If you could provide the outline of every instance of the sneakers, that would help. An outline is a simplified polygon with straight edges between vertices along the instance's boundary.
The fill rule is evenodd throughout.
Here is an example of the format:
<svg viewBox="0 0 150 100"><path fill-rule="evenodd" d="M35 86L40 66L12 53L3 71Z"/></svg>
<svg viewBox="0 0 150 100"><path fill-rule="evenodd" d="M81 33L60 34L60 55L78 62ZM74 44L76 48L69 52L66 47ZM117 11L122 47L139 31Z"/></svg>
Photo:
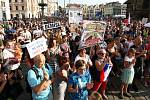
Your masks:
<svg viewBox="0 0 150 100"><path fill-rule="evenodd" d="M131 94L127 93L124 93L124 96L129 97L131 97Z"/></svg>

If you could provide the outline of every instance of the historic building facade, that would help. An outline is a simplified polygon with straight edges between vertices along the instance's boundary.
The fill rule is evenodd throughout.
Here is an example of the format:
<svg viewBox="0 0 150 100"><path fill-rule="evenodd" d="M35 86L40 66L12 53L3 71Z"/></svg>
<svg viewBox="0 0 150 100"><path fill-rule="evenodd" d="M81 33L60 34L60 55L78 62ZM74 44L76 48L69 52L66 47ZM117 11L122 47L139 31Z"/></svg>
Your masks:
<svg viewBox="0 0 150 100"><path fill-rule="evenodd" d="M104 11L105 16L110 17L112 17L116 15L121 15L121 3L117 2L109 2L111 3L107 3L105 6Z"/></svg>
<svg viewBox="0 0 150 100"><path fill-rule="evenodd" d="M31 2L35 0L9 0L10 7L11 17L12 18L16 17L21 18L32 18L32 13L33 9L32 11L33 6L35 6L35 3Z"/></svg>
<svg viewBox="0 0 150 100"><path fill-rule="evenodd" d="M53 15L57 12L58 8L58 1L56 0L9 0L11 15L10 13L11 18L17 17L22 18L38 18L40 17L42 13L41 8L39 5L39 3L44 3L48 5L43 8L45 8L44 10L44 14L45 16L49 16Z"/></svg>
<svg viewBox="0 0 150 100"><path fill-rule="evenodd" d="M128 0L124 3L127 4L127 14L131 13L130 14L131 18L136 19L142 20L140 19L144 18L142 17L149 18L150 21L150 0Z"/></svg>
<svg viewBox="0 0 150 100"><path fill-rule="evenodd" d="M0 20L10 20L10 13L9 0L0 0Z"/></svg>

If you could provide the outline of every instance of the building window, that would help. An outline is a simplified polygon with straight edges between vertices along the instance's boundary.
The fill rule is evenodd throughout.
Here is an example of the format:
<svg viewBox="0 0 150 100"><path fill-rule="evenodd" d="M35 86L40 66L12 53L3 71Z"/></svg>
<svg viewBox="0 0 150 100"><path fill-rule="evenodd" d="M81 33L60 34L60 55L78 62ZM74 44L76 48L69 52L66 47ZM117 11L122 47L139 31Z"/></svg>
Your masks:
<svg viewBox="0 0 150 100"><path fill-rule="evenodd" d="M24 6L22 6L22 10L24 10Z"/></svg>
<svg viewBox="0 0 150 100"><path fill-rule="evenodd" d="M10 15L12 20L13 17L13 14Z"/></svg>
<svg viewBox="0 0 150 100"><path fill-rule="evenodd" d="M18 6L16 6L16 10L18 10Z"/></svg>
<svg viewBox="0 0 150 100"><path fill-rule="evenodd" d="M26 18L25 17L25 14L22 13L22 19Z"/></svg>
<svg viewBox="0 0 150 100"><path fill-rule="evenodd" d="M10 10L12 10L12 6L10 6Z"/></svg>
<svg viewBox="0 0 150 100"><path fill-rule="evenodd" d="M16 17L19 18L19 14L16 14Z"/></svg>
<svg viewBox="0 0 150 100"><path fill-rule="evenodd" d="M18 2L18 0L15 0L15 2Z"/></svg>
<svg viewBox="0 0 150 100"><path fill-rule="evenodd" d="M24 0L21 0L21 2L24 2Z"/></svg>
<svg viewBox="0 0 150 100"><path fill-rule="evenodd" d="M2 11L3 20L6 20L6 12L4 11Z"/></svg>
<svg viewBox="0 0 150 100"><path fill-rule="evenodd" d="M11 0L9 0L9 3L11 3Z"/></svg>
<svg viewBox="0 0 150 100"><path fill-rule="evenodd" d="M1 6L4 7L5 7L5 2L2 2L1 0Z"/></svg>
<svg viewBox="0 0 150 100"><path fill-rule="evenodd" d="M70 17L73 17L73 13L71 11L70 13Z"/></svg>

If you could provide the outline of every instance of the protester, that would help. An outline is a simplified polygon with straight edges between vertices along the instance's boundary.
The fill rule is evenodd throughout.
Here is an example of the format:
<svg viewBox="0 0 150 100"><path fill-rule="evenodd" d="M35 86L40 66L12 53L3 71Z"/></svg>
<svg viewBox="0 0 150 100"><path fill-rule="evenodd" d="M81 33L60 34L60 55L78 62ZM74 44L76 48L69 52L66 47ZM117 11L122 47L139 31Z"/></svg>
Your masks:
<svg viewBox="0 0 150 100"><path fill-rule="evenodd" d="M79 53L76 57L74 63L76 63L76 61L80 60L84 60L87 65L87 69L89 69L89 67L91 67L93 65L91 60L88 54L86 54L86 48L78 48L80 49L79 52Z"/></svg>
<svg viewBox="0 0 150 100"><path fill-rule="evenodd" d="M105 49L101 49L96 51L97 57L95 60L95 66L94 66L96 70L95 71L95 76L96 76L93 80L94 82L93 91L98 91L100 88L101 86L101 94L104 99L108 99L108 98L105 93L107 83L107 79L105 80L100 77L103 76L102 73L105 66L109 64L110 66L114 66L113 65L110 58L106 53L106 50Z"/></svg>
<svg viewBox="0 0 150 100"><path fill-rule="evenodd" d="M50 65L52 68L54 73L59 70L59 58L62 54L60 47L60 46L57 45L56 38L51 38L49 42L49 46L47 51L46 52L46 60Z"/></svg>
<svg viewBox="0 0 150 100"><path fill-rule="evenodd" d="M135 56L136 50L132 48L127 52L129 53L125 56L124 63L124 67L121 78L122 82L121 87L121 91L120 98L123 99L124 97L124 95L128 97L131 97L131 95L127 92L128 84L132 84L132 83L134 76L134 67L136 60Z"/></svg>
<svg viewBox="0 0 150 100"><path fill-rule="evenodd" d="M61 58L60 69L56 72L55 76L55 80L53 84L54 88L53 90L54 92L53 91L54 95L54 100L65 100L67 97L67 90L66 92L67 88L67 84L69 75L69 69L70 67L69 62L69 58L65 57L63 57Z"/></svg>
<svg viewBox="0 0 150 100"><path fill-rule="evenodd" d="M147 52L146 59L145 60L144 73L144 86L146 87L150 86L147 84L150 82L148 77L150 76L150 35L147 39L147 43L145 45L145 49Z"/></svg>
<svg viewBox="0 0 150 100"><path fill-rule="evenodd" d="M134 71L135 69L135 74L133 82L132 87L135 91L139 91L137 83L138 83L138 79L141 78L142 74L142 69L141 71L142 67L145 67L143 66L142 65L142 64L146 56L146 53L144 49L144 45L142 43L143 40L141 36L137 36L134 40L134 45L129 48L134 48L136 51L136 56L135 54L136 58L135 68Z"/></svg>
<svg viewBox="0 0 150 100"><path fill-rule="evenodd" d="M67 35L63 35L65 36L62 36L62 44L60 46L62 52L62 56L64 56L68 58L69 58L69 53L71 53L70 47L68 42L68 38Z"/></svg>
<svg viewBox="0 0 150 100"><path fill-rule="evenodd" d="M36 76L36 72L32 69L29 70L28 73L27 79L29 84L32 89L32 99L35 100L53 100L52 89L53 78L52 77L53 72L50 66L47 67L49 67L48 69L44 66L46 66L45 63L45 56L42 54L40 54L35 57L34 58L34 69L37 70L38 74L39 77Z"/></svg>
<svg viewBox="0 0 150 100"><path fill-rule="evenodd" d="M87 100L88 98L88 90L92 88L93 87L93 83L91 83L91 79L90 77L92 76L88 75L90 76L85 75L86 69L86 64L84 60L78 60L78 62L77 60L75 64L76 70L76 72L72 74L69 78L68 85L68 91L70 94L70 100Z"/></svg>
<svg viewBox="0 0 150 100"><path fill-rule="evenodd" d="M33 35L33 39L38 38L42 36L43 36L43 31L37 26L39 25L36 25L36 29L32 31L34 32L32 33Z"/></svg>

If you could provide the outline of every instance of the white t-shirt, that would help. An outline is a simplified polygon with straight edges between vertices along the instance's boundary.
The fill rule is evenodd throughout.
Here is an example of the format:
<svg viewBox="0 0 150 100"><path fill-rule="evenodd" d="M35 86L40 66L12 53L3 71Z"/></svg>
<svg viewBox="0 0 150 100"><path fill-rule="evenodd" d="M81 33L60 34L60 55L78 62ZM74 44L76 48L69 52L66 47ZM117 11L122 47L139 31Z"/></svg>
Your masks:
<svg viewBox="0 0 150 100"><path fill-rule="evenodd" d="M128 48L129 48L134 45L133 41L126 41L126 42L128 46Z"/></svg>
<svg viewBox="0 0 150 100"><path fill-rule="evenodd" d="M13 53L9 50L8 49L4 49L3 54L4 55L4 59L7 59L6 63L4 65L8 63L9 63L9 59L7 58L14 58L15 57L14 53ZM7 68L10 70L14 70L17 69L20 65L20 63L16 63L18 64L8 65L7 64Z"/></svg>
<svg viewBox="0 0 150 100"><path fill-rule="evenodd" d="M4 59L12 58L15 57L14 54L7 49L4 49L3 51Z"/></svg>
<svg viewBox="0 0 150 100"><path fill-rule="evenodd" d="M2 34L0 34L0 39L3 40L4 40L4 35Z"/></svg>
<svg viewBox="0 0 150 100"><path fill-rule="evenodd" d="M124 61L130 62L130 64L133 60L134 59L136 58L134 57L130 58L127 56L126 55ZM129 68L133 68L134 64L131 64Z"/></svg>
<svg viewBox="0 0 150 100"><path fill-rule="evenodd" d="M39 37L43 36L43 31L38 29L39 30L34 30L33 33L34 36Z"/></svg>
<svg viewBox="0 0 150 100"><path fill-rule="evenodd" d="M80 57L82 56L77 55L74 62L75 65L76 61L80 60L84 60L86 64L90 63L88 64L92 65L92 62L89 56L88 57L87 53L85 57Z"/></svg>
<svg viewBox="0 0 150 100"><path fill-rule="evenodd" d="M31 42L32 37L30 32L28 31L24 32L20 35L23 37L24 37L25 42Z"/></svg>

